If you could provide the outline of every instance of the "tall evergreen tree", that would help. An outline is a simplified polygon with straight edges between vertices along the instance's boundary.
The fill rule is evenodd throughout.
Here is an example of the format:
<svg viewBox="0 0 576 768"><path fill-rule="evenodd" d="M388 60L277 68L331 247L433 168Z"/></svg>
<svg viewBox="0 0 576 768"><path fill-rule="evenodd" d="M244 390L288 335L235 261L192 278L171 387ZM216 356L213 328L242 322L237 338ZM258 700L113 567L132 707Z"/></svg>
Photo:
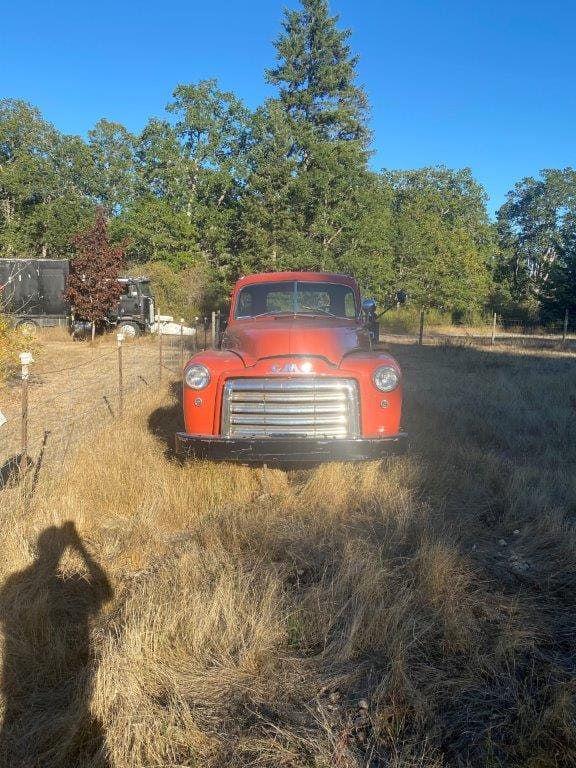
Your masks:
<svg viewBox="0 0 576 768"><path fill-rule="evenodd" d="M357 141L364 145L369 137L366 125L367 99L365 92L355 83L358 58L352 55L348 42L350 31L337 29L338 16L330 16L327 0L302 0L302 10L286 10L282 33L276 42L278 65L266 73L268 81L279 88L280 99L288 115L300 127L299 131L301 142L308 133L312 139Z"/></svg>
<svg viewBox="0 0 576 768"><path fill-rule="evenodd" d="M296 266L299 259L306 266L335 270L350 238L360 209L360 197L366 180L369 133L367 126L367 100L365 91L355 83L357 58L352 55L348 42L351 32L337 28L338 18L330 15L327 0L302 0L302 9L286 11L283 30L276 43L278 64L266 74L269 82L279 88L279 101L286 118L291 140L288 157L295 160L296 166L290 192L290 201L301 238L293 258Z"/></svg>

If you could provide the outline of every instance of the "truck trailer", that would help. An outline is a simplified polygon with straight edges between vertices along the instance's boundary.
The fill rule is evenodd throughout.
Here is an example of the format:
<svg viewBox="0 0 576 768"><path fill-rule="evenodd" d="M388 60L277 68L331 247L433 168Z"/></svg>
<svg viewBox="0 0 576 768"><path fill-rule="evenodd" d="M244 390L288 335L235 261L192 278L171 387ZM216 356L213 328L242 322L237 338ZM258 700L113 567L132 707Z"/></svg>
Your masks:
<svg viewBox="0 0 576 768"><path fill-rule="evenodd" d="M74 317L72 307L64 298L70 267L69 259L12 259L0 258L0 309L14 317L18 326L34 330L39 327L64 326L76 332L86 330L84 318ZM145 277L124 277L118 279L124 289L117 306L107 317L108 324L131 337L150 331L155 321L155 307L149 279Z"/></svg>

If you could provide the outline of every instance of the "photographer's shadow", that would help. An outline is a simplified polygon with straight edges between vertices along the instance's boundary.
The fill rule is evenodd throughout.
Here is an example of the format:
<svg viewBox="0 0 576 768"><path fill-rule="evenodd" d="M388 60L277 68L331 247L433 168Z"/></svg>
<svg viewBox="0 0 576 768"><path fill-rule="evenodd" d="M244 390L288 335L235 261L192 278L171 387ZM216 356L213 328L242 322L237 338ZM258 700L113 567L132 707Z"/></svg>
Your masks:
<svg viewBox="0 0 576 768"><path fill-rule="evenodd" d="M4 637L3 662L1 686L4 703L4 715L0 737L0 768L27 768L31 766L62 768L87 764L104 768L109 766L104 733L101 725L92 715L90 710L95 662L91 647L90 624L113 593L105 572L84 547L73 523L69 522L59 527L46 528L38 538L36 559L29 567L8 577L0 592L0 616ZM83 559L84 568L81 573L63 574L60 569L61 558L68 547Z"/></svg>

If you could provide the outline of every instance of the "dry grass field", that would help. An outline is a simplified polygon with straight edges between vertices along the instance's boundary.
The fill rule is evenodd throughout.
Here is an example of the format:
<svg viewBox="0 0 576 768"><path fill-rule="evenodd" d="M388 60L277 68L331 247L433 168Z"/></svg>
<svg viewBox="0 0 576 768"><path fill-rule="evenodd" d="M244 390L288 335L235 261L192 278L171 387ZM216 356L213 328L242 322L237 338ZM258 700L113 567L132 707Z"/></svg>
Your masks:
<svg viewBox="0 0 576 768"><path fill-rule="evenodd" d="M263 768L460 768L464 766L542 768L576 766L576 358L554 353L398 345L392 349L404 368L407 387L405 424L411 436L411 454L393 464L327 465L305 472L194 463L180 465L172 455L171 438L181 419L176 387L147 395L123 421L99 427L60 470L42 472L31 498L22 486L0 491L0 617L2 625L2 768L152 768L248 766Z"/></svg>

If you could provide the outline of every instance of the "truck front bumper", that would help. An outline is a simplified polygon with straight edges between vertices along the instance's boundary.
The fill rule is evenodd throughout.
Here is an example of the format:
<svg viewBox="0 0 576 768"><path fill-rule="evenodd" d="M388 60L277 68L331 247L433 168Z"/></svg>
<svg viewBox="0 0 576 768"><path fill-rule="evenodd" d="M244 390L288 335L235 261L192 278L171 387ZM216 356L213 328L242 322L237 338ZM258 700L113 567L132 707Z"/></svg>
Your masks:
<svg viewBox="0 0 576 768"><path fill-rule="evenodd" d="M405 453L407 448L407 435L403 433L388 437L376 438L343 438L321 439L299 438L230 438L218 436L176 433L176 453L183 457L207 459L216 461L293 464L316 463L335 461L343 462L381 459L386 457Z"/></svg>

